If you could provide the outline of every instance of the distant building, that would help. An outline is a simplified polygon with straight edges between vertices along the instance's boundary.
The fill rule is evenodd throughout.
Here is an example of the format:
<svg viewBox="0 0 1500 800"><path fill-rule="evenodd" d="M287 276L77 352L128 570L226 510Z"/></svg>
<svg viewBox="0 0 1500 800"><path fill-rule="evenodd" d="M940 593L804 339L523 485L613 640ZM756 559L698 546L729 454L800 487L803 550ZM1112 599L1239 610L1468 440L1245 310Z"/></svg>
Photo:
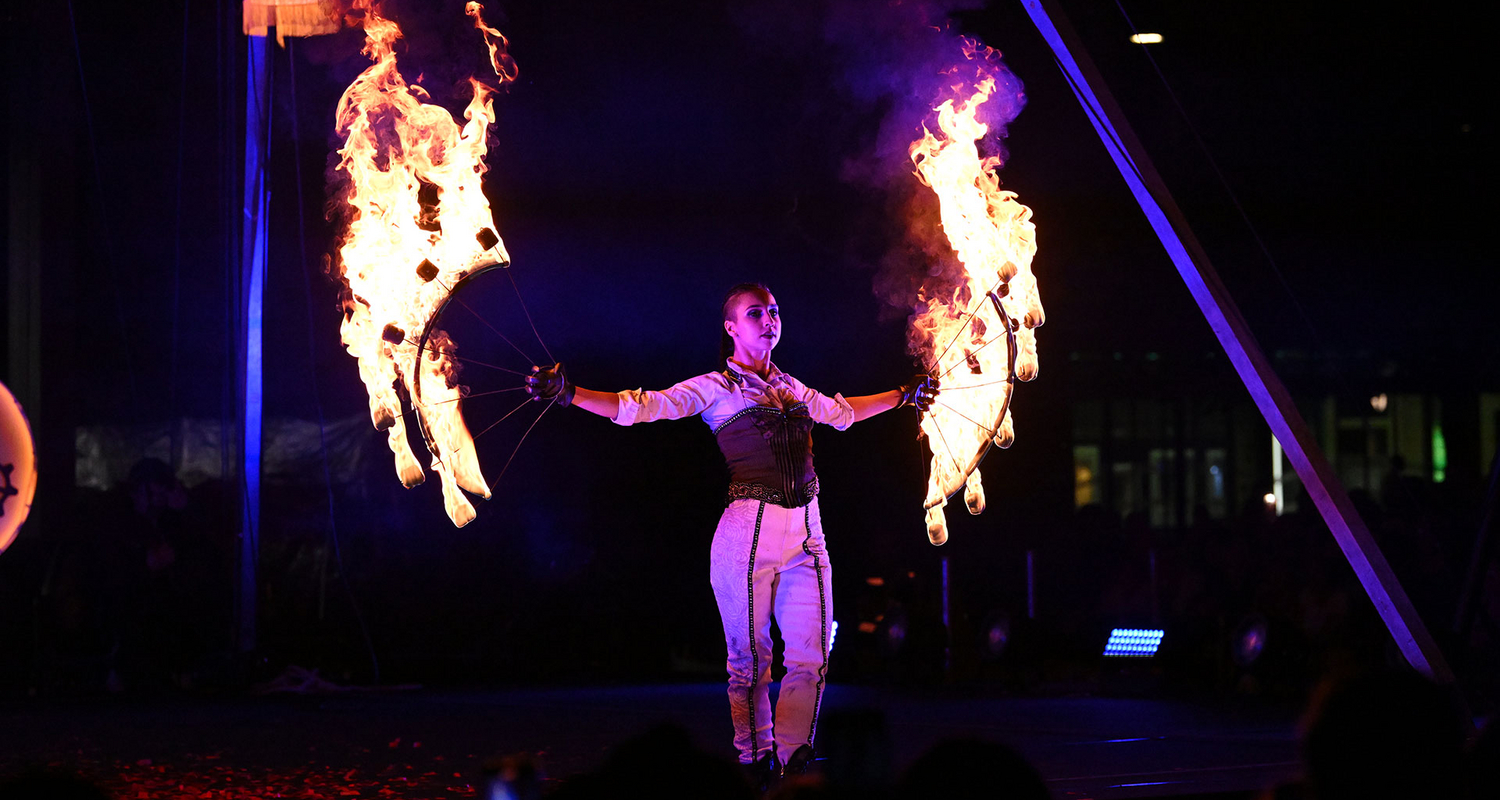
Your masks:
<svg viewBox="0 0 1500 800"><path fill-rule="evenodd" d="M1306 501L1301 482L1242 385L1221 354L1182 355L1073 352L1069 355L1075 507L1098 504L1122 516L1146 511L1152 527L1169 528L1191 524L1195 508L1203 507L1211 518L1222 519L1256 503L1295 512ZM1375 499L1396 475L1438 484L1455 483L1460 495L1482 486L1495 456L1500 419L1500 386L1468 389L1420 385L1395 362L1376 362L1368 356L1312 356L1292 350L1273 353L1274 367L1297 399L1301 414L1348 492L1367 492Z"/></svg>

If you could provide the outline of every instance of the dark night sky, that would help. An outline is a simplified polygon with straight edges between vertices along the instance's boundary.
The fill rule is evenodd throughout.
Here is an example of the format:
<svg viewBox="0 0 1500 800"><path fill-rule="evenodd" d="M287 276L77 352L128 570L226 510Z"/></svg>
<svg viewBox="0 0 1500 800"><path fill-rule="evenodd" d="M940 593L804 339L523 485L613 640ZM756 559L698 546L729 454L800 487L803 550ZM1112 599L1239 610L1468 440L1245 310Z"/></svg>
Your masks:
<svg viewBox="0 0 1500 800"><path fill-rule="evenodd" d="M728 284L758 278L774 287L788 320L777 362L815 387L854 395L890 389L907 375L902 313L879 300L873 288L890 253L903 247L908 190L887 192L904 167L878 148L881 131L916 130L912 99L875 90L901 78L901 58L953 46L945 35L900 25L914 6L881 2L496 2L485 14L510 37L521 80L500 97L487 191L542 337L582 385L601 388L659 387L714 367L718 300ZM1125 2L1138 27L1167 37L1150 51L1191 123L1186 123L1113 2L1063 4L1266 349L1332 350L1400 359L1411 381L1475 389L1497 381L1489 187L1494 178L1494 75L1473 4L1432 3L1399 16L1282 2ZM72 213L48 223L47 240L77 256L72 271L52 273L44 357L72 407L52 419L87 424L219 416L224 400L224 156L240 146L220 124L213 6L177 1L121 18L117 4L77 0L77 46L60 7L28 42L9 24L19 79L10 81L11 140L60 157L44 166L49 202ZM1070 353L1160 352L1197 366L1217 346L1017 1L956 11L952 26L998 48L1027 89L1028 105L1009 128L1003 181L1034 209L1040 247L1035 266L1049 318L1040 338L1041 378L1017 399L1017 447L985 464L986 474L1011 481L974 526L1009 528L1033 505L1067 506L1071 474L1033 478L1067 458ZM522 450L524 469L461 535L450 532L433 485L416 489L411 521L449 548L519 526L539 564L581 547L602 560L625 553L613 536L670 550L696 531L679 562L697 571L722 482L713 445L697 421L621 430L574 410L547 417ZM288 417L346 419L366 410L354 363L338 346L336 288L317 272L333 236L322 214L334 101L364 65L357 32L343 32L277 52L272 151L272 256L267 293L267 416ZM840 521L851 565L855 530L882 529L871 542L887 560L931 558L920 529L920 470L912 420L893 414L818 440L827 518ZM454 88L486 62L459 2L407 2L395 7L407 33L406 72L455 109ZM1195 128L1281 271L1279 279L1196 142ZM516 324L505 283L476 288L476 303ZM497 431L480 449L491 474L519 435ZM455 336L475 354L495 345L455 321ZM43 110L40 126L18 121L30 101ZM1225 394L1241 390L1219 366ZM499 415L473 403L471 416Z"/></svg>
<svg viewBox="0 0 1500 800"><path fill-rule="evenodd" d="M501 230L562 351L573 361L598 361L596 383L669 381L713 354L704 321L724 284L758 276L781 288L792 322L783 360L854 348L871 353L839 367L820 383L862 391L889 383L900 371L898 322L883 321L869 287L885 250L898 244L900 220L876 185L842 179L865 165L881 122L915 129L909 106L869 95L902 53L925 53L940 41L890 25L842 31L854 3L652 3L640 8L581 2L513 3L488 12L511 38L522 80L496 102L499 116L488 184ZM1113 4L1064 4L1185 211L1266 346L1387 352L1410 357L1484 336L1483 313L1495 282L1480 236L1489 207L1481 191L1493 175L1491 71L1480 68L1479 24L1457 7L1408 19L1284 3L1204 4L1150 2L1126 5L1139 27L1167 35L1151 52L1286 279L1283 287L1228 196ZM193 36L184 58L180 6L118 26L86 3L78 5L78 31L93 127L72 130L79 157L72 177L88 205L84 229L100 233L81 281L79 306L109 310L82 324L78 338L131 343L130 350L102 360L89 380L134 390L139 415L160 405L164 383L187 413L212 413L218 392L188 377L211 369L214 308L205 260L217 254L207 226L195 225L216 158L208 9L190 8ZM994 3L958 13L955 26L999 48L1026 87L1030 103L1010 129L1005 180L1036 212L1041 250L1036 267L1053 322L1043 336L1043 365L1068 351L1212 346L1167 263L1019 5ZM279 263L273 267L269 304L287 349L306 349L305 301L292 237L300 226L313 263L330 245L319 215L332 102L362 65L356 32L295 43L304 211L296 220L287 59L279 59L273 161ZM483 52L456 3L404 3L411 66L440 100L483 63ZM338 369L331 319L319 311L319 359ZM302 392L295 380L271 395L294 408ZM178 180L178 112L184 113L183 176ZM326 311L332 291L318 282L313 302ZM84 417L115 416L113 399Z"/></svg>
<svg viewBox="0 0 1500 800"><path fill-rule="evenodd" d="M905 372L899 310L884 306L871 289L886 253L901 246L906 209L885 190L905 180L902 160L871 152L882 130L916 130L913 99L877 90L905 80L903 60L951 47L941 35L911 27L912 4L667 2L638 5L553 2L504 4L486 12L509 35L522 78L496 101L499 118L487 187L518 271L556 353L573 364L579 380L606 387L664 384L706 367L714 355L713 308L723 287L742 278L762 278L779 290L790 320L780 360L818 386L857 393L885 388ZM1481 236L1490 207L1482 191L1494 176L1492 70L1482 68L1477 18L1462 3L1403 18L1296 4L1136 2L1125 6L1139 27L1166 34L1150 52L1225 178L1221 183L1114 4L1064 4L1266 349L1363 351L1440 364L1444 381L1496 373L1496 351L1487 316L1496 281ZM54 19L26 87L59 86L46 101L72 159L55 167L56 184L75 187L77 224L66 227L84 261L73 279L71 379L81 420L217 415L222 395L222 236L216 220L221 149L235 149L215 114L213 7L173 5L126 19L87 2L76 5L78 62L70 29ZM1043 368L1076 351L1213 350L1214 343L1017 3L967 4L952 25L1002 50L1030 100L1010 129L1004 182L1035 210L1040 246L1036 267L1051 321L1041 338ZM361 404L352 363L338 351L332 286L315 276L309 322L298 236L312 270L331 246L321 175L331 145L332 103L363 65L357 31L297 42L277 59L272 159L273 257L267 303L269 347L268 410L309 417L306 352L310 340L332 415L356 413ZM457 85L485 64L482 49L457 2L395 5L407 28L406 70L455 108ZM1281 272L1279 279L1223 186L1229 184Z"/></svg>

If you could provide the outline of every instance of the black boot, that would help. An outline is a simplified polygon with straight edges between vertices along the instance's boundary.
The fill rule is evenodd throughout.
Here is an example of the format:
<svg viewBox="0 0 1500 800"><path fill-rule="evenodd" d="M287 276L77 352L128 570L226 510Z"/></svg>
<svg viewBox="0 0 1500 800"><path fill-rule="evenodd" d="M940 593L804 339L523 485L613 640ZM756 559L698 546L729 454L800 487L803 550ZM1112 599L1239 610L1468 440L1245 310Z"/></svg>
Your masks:
<svg viewBox="0 0 1500 800"><path fill-rule="evenodd" d="M762 755L753 762L741 765L748 781L758 795L765 795L775 788L779 780L781 772L781 767L773 750Z"/></svg>
<svg viewBox="0 0 1500 800"><path fill-rule="evenodd" d="M815 754L814 749L809 745L802 745L790 756L785 766L785 774L787 778L806 776L810 771Z"/></svg>

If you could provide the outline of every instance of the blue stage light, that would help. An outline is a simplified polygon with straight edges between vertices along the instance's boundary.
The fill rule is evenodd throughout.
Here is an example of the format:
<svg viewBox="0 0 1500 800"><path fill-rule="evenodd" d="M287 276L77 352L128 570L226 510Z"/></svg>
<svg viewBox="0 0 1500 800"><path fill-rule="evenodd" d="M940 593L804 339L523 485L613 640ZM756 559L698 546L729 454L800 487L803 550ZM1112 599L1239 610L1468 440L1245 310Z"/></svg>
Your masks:
<svg viewBox="0 0 1500 800"><path fill-rule="evenodd" d="M1103 655L1107 657L1150 657L1156 654L1164 634L1164 630L1144 629L1117 629L1112 630Z"/></svg>

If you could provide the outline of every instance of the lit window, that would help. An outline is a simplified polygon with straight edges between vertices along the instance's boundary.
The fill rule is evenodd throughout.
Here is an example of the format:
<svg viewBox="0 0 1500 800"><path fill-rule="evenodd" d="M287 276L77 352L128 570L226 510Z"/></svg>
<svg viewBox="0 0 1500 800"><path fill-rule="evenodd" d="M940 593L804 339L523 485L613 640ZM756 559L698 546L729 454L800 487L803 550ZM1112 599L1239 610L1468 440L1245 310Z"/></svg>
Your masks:
<svg viewBox="0 0 1500 800"><path fill-rule="evenodd" d="M1075 483L1075 507L1079 508L1102 501L1098 496L1096 480L1100 469L1100 454L1098 446L1077 446L1073 447Z"/></svg>
<svg viewBox="0 0 1500 800"><path fill-rule="evenodd" d="M1434 424L1432 431L1432 479L1434 483L1445 482L1447 462L1446 443L1443 431L1440 425Z"/></svg>

